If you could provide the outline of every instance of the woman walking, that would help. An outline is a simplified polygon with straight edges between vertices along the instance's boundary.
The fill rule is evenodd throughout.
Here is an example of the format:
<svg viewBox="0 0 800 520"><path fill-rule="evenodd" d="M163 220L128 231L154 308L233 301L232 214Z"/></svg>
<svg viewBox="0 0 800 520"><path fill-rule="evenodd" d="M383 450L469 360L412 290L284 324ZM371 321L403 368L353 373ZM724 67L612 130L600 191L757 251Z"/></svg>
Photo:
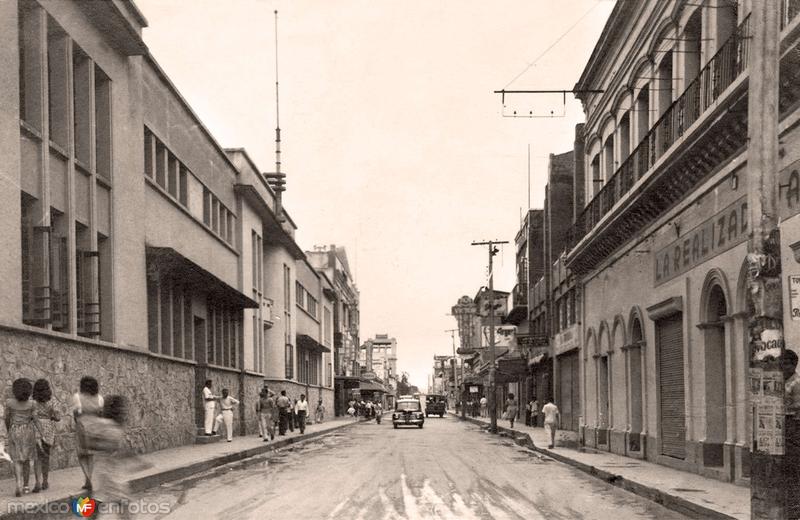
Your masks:
<svg viewBox="0 0 800 520"><path fill-rule="evenodd" d="M75 425L78 444L77 445L78 460L85 477L85 482L81 489L92 491L92 474L94 466L94 451L90 445L88 437L93 420L100 416L104 406L104 399L99 393L99 385L96 379L90 376L85 376L80 379L79 392L73 395L73 417L75 421Z"/></svg>
<svg viewBox="0 0 800 520"><path fill-rule="evenodd" d="M515 419L518 412L518 406L517 402L513 393L509 393L508 398L506 402L506 416L510 423L510 427L513 428Z"/></svg>
<svg viewBox="0 0 800 520"><path fill-rule="evenodd" d="M5 424L8 434L8 444L7 449L13 463L16 482L15 496L20 497L23 492L27 493L29 489L27 479L23 477L30 471L30 464L36 460L36 445L34 417L34 407L30 399L33 390L30 381L20 377L12 383L12 391L13 397L8 399L5 404ZM27 465L27 472L24 470Z"/></svg>
<svg viewBox="0 0 800 520"><path fill-rule="evenodd" d="M51 401L52 393L48 380L39 379L33 384L34 415L36 422L36 435L37 457L35 463L35 485L33 491L45 490L49 488L48 480L50 465L50 452L54 443L55 429L55 422L60 421L60 415L55 409Z"/></svg>

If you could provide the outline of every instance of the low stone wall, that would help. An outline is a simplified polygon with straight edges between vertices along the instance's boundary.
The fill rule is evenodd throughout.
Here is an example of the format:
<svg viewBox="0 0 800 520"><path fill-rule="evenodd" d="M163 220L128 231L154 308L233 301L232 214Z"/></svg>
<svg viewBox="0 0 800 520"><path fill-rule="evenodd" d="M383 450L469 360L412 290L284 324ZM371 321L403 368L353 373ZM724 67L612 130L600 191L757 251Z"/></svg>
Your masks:
<svg viewBox="0 0 800 520"><path fill-rule="evenodd" d="M1 328L0 333L0 380L3 385L0 415L4 414L5 399L11 396L11 384L15 378L24 377L33 380L44 378L49 381L53 391L53 404L63 417L56 427L56 436L51 457L51 466L55 469L77 464L74 422L71 415L72 395L78 391L80 378L85 375L92 375L99 381L101 395L121 394L129 399L130 408L127 438L131 447L138 452L148 452L193 442L195 433L194 422L194 370L192 365L152 356L147 353L102 346L94 342L69 339L17 329ZM0 470L8 472L8 466L4 465Z"/></svg>

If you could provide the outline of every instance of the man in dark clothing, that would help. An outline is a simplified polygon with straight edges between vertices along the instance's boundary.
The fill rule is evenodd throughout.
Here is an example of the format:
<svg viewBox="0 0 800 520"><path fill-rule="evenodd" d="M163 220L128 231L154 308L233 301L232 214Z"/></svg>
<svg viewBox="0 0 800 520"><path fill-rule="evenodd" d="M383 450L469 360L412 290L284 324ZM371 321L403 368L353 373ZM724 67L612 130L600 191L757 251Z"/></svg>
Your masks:
<svg viewBox="0 0 800 520"><path fill-rule="evenodd" d="M289 410L291 406L291 402L286 395L286 391L282 390L276 402L279 414L279 435L285 435L287 429L289 418Z"/></svg>

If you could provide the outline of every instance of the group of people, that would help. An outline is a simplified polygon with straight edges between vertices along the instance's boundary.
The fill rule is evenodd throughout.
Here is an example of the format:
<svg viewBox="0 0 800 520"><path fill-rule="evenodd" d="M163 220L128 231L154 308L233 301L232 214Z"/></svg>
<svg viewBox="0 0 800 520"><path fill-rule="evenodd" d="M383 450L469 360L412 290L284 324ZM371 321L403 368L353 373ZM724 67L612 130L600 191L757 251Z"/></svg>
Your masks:
<svg viewBox="0 0 800 520"><path fill-rule="evenodd" d="M128 494L123 478L135 457L125 457L124 426L128 413L127 400L121 395L112 395L105 399L100 394L98 381L89 375L80 379L78 392L73 395L71 409L77 440L77 459L85 477L82 488L102 500L108 501L124 499ZM56 425L63 418L52 402L53 392L47 379L39 379L33 382L25 378L19 378L12 382L11 395L5 402L6 452L13 465L16 485L15 497L29 492L36 493L49 488L50 456L51 450L55 443ZM99 469L101 486L100 493L96 493L93 477L97 455L101 458ZM31 470L36 482L31 490L29 484Z"/></svg>
<svg viewBox="0 0 800 520"><path fill-rule="evenodd" d="M286 390L282 390L278 396L265 385L261 390L255 406L258 419L259 435L266 442L274 440L276 426L280 435L286 435L287 430L293 432L297 428L300 434L304 434L306 425L309 419L309 404L304 393L299 395L299 399L292 400L287 394ZM232 443L234 407L240 404L240 401L230 396L228 389L223 388L220 395L215 395L212 389L214 383L210 380L206 380L202 393L205 414L204 419L204 432L206 436L216 435L224 422L227 441ZM313 421L318 424L324 421L325 407L320 397L315 409Z"/></svg>
<svg viewBox="0 0 800 520"><path fill-rule="evenodd" d="M560 413L558 407L554 404L550 398L546 398L546 404L539 410L538 402L534 397L526 406L525 424L529 426L537 426L537 420L540 412L544 418L544 428L548 435L549 441L548 448L552 449L555 445L555 437L560 421ZM514 423L519 413L519 407L516 399L513 393L509 393L506 402L506 406L502 417L510 421L510 427L514 429Z"/></svg>
<svg viewBox="0 0 800 520"><path fill-rule="evenodd" d="M373 402L372 400L366 400L368 401L351 399L348 403L348 407L347 414L351 417L360 417L373 418L383 413L382 405L380 401Z"/></svg>

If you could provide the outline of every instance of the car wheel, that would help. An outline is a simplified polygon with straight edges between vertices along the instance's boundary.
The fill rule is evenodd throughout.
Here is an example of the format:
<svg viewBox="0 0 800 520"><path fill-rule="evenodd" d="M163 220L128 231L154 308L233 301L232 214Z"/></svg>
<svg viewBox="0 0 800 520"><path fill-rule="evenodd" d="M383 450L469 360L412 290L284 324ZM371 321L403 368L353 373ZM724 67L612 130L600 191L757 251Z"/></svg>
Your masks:
<svg viewBox="0 0 800 520"><path fill-rule="evenodd" d="M441 417L439 418L443 418L444 414L440 414L439 416Z"/></svg>
<svg viewBox="0 0 800 520"><path fill-rule="evenodd" d="M427 417L429 417L429 414L427 413L424 415Z"/></svg>
<svg viewBox="0 0 800 520"><path fill-rule="evenodd" d="M393 424L394 429L397 429L398 427L398 425L397 424Z"/></svg>
<svg viewBox="0 0 800 520"><path fill-rule="evenodd" d="M421 430L423 428L423 424L420 424L419 427Z"/></svg>

